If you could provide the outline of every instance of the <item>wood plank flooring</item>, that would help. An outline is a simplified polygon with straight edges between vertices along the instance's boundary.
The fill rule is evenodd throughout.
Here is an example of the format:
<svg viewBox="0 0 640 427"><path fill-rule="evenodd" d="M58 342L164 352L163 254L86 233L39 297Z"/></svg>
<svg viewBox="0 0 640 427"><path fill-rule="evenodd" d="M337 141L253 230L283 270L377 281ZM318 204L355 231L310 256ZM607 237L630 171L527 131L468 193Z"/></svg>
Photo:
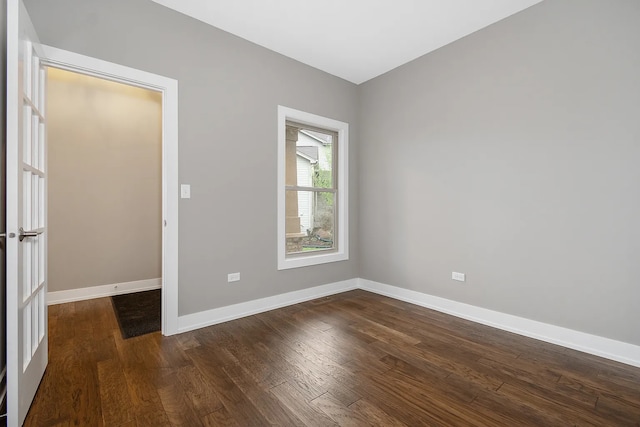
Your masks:
<svg viewBox="0 0 640 427"><path fill-rule="evenodd" d="M51 306L49 310L50 362L25 424L29 426L302 426L573 426L640 426L640 369L483 326L423 308L358 290L301 304L170 337L155 333L123 341L108 298Z"/></svg>

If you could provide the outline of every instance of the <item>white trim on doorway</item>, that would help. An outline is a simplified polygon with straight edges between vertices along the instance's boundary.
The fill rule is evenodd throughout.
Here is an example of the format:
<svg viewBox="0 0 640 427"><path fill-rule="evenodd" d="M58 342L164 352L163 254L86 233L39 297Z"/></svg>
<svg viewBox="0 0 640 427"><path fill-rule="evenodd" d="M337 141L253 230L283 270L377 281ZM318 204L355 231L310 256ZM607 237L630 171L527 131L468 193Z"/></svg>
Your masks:
<svg viewBox="0 0 640 427"><path fill-rule="evenodd" d="M178 84L177 80L56 48L43 45L46 65L100 78L161 92L163 101L162 116L163 135L162 168L162 211L164 223L162 241L162 335L172 335L178 333L178 187ZM125 230L114 230L114 234Z"/></svg>

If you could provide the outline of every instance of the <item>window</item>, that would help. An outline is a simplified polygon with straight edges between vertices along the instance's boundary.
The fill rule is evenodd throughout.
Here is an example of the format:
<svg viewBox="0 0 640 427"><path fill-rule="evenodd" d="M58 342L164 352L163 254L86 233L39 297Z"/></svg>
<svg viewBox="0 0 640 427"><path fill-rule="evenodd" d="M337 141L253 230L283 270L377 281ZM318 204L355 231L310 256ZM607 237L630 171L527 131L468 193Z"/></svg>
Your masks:
<svg viewBox="0 0 640 427"><path fill-rule="evenodd" d="M347 195L348 179L348 124L319 116L279 106L278 115L278 269L294 268L348 259L348 199Z"/></svg>

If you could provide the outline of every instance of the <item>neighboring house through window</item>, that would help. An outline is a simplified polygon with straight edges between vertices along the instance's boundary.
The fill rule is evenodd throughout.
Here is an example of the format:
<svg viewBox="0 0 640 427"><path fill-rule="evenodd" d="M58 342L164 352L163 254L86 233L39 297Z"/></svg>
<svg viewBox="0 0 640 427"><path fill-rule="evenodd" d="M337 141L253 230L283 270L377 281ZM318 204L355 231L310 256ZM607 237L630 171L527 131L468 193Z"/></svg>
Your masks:
<svg viewBox="0 0 640 427"><path fill-rule="evenodd" d="M278 268L285 269L348 259L347 153L348 143L348 124L284 107L279 107L278 196Z"/></svg>

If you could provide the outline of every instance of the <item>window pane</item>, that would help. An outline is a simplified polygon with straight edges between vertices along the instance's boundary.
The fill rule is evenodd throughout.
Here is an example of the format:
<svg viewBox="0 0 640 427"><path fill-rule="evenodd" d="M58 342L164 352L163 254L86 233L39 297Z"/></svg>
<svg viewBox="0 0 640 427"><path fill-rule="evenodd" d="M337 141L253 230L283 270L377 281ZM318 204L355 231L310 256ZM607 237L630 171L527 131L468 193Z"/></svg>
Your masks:
<svg viewBox="0 0 640 427"><path fill-rule="evenodd" d="M333 188L333 178L332 171L334 134L330 132L325 133L291 125L286 126L286 186L325 188Z"/></svg>
<svg viewBox="0 0 640 427"><path fill-rule="evenodd" d="M334 237L335 233L335 194L330 192L294 191L286 191L286 230L287 254L300 253L335 249Z"/></svg>

